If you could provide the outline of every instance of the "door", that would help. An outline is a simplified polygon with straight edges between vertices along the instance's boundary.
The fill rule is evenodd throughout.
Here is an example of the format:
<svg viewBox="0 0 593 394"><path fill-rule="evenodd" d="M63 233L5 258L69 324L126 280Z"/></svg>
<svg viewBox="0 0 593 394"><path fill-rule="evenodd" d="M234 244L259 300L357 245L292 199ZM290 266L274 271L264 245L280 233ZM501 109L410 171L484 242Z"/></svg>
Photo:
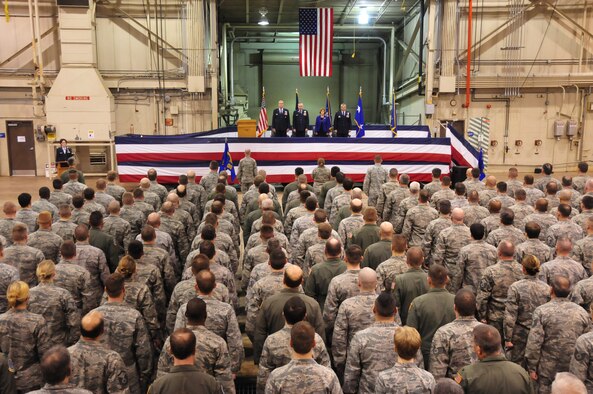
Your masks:
<svg viewBox="0 0 593 394"><path fill-rule="evenodd" d="M8 142L9 162L10 174L13 176L36 176L36 162L33 121L7 121L6 126Z"/></svg>

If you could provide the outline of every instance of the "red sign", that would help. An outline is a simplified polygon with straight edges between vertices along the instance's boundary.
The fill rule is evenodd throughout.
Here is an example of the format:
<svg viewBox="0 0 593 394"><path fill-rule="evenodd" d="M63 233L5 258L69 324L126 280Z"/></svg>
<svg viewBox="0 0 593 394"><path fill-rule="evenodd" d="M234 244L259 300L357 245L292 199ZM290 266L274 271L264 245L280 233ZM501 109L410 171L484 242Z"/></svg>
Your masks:
<svg viewBox="0 0 593 394"><path fill-rule="evenodd" d="M65 99L68 100L77 100L86 101L90 100L90 96L65 96Z"/></svg>

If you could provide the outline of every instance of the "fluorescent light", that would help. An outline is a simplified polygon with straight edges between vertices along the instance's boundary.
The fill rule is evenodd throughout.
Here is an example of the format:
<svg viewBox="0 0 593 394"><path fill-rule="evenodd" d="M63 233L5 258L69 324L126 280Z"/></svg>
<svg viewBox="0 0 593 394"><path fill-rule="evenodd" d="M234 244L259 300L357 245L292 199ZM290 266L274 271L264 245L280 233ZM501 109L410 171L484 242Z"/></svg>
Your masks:
<svg viewBox="0 0 593 394"><path fill-rule="evenodd" d="M360 11L360 13L358 17L358 24L363 25L367 25L369 22L369 16L366 8L361 8Z"/></svg>
<svg viewBox="0 0 593 394"><path fill-rule="evenodd" d="M264 26L269 25L269 22L267 18L263 17L263 19L262 17L258 23L258 25Z"/></svg>

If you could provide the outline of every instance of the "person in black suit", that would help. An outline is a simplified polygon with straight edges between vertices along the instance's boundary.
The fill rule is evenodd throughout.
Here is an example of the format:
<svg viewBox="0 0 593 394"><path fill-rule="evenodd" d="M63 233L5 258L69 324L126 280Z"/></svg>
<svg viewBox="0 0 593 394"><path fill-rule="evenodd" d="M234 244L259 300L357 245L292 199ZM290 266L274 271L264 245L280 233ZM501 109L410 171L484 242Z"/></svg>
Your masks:
<svg viewBox="0 0 593 394"><path fill-rule="evenodd" d="M293 137L307 137L307 130L309 127L309 115L308 111L303 108L304 106L302 102L298 102L297 111L293 112L293 131L294 129Z"/></svg>
<svg viewBox="0 0 593 394"><path fill-rule="evenodd" d="M334 119L334 125L333 123L334 128L337 132L336 137L349 137L349 134L352 123L352 118L350 112L346 110L346 104L342 103L340 107L340 111L336 112Z"/></svg>
<svg viewBox="0 0 593 394"><path fill-rule="evenodd" d="M61 140L60 138L60 145L61 145L56 151L56 156L55 161L57 164L58 162L61 167L68 167L67 160L74 155L73 154L72 149L67 146L67 140L62 138Z"/></svg>
<svg viewBox="0 0 593 394"><path fill-rule="evenodd" d="M290 115L288 110L284 108L284 104L283 100L279 100L278 104L278 108L274 109L273 114L271 128L272 126L272 135L275 137L287 137L287 130L291 129L290 120Z"/></svg>

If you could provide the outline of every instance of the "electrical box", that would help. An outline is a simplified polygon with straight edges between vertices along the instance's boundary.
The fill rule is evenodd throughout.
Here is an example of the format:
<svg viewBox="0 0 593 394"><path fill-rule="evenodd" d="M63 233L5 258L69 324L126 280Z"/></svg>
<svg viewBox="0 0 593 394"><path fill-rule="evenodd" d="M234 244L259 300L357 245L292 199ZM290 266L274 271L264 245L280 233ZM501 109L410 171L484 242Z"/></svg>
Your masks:
<svg viewBox="0 0 593 394"><path fill-rule="evenodd" d="M433 104L425 104L425 115L434 115L435 111L435 105Z"/></svg>
<svg viewBox="0 0 593 394"><path fill-rule="evenodd" d="M455 93L456 91L456 77L454 76L440 76L439 79L439 92L442 93Z"/></svg>
<svg viewBox="0 0 593 394"><path fill-rule="evenodd" d="M561 120L556 120L554 123L554 137L558 140L564 136L565 128L566 130L566 125L565 121Z"/></svg>
<svg viewBox="0 0 593 394"><path fill-rule="evenodd" d="M567 137L570 139L574 138L578 132L579 126L578 122L574 120L569 120L568 123L566 133Z"/></svg>

